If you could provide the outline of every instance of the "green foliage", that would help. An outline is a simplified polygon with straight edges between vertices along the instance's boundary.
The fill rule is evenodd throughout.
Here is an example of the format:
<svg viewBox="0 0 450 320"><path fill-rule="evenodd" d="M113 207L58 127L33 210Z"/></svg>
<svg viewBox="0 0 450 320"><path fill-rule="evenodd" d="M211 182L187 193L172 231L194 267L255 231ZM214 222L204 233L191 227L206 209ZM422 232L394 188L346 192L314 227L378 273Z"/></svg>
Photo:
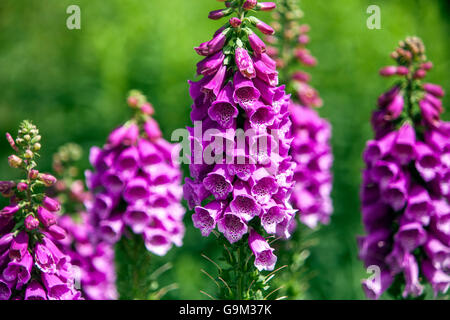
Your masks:
<svg viewBox="0 0 450 320"><path fill-rule="evenodd" d="M124 103L128 90L135 88L145 93L156 109L155 117L168 140L173 129L188 126L191 101L186 80L195 77L195 65L201 58L194 53L193 47L209 39L221 23L206 19L208 11L222 7L219 2L208 0L107 0L0 0L0 133L13 132L23 118L31 119L40 128L43 144L39 168L48 172L51 167L51 155L64 143L73 141L84 147L83 170L88 168L88 150L90 146L103 144L110 130L127 120L130 112ZM356 235L362 233L358 194L362 164L361 155L366 141L372 137L369 119L379 94L388 88L387 81L378 76L378 69L390 63L389 54L401 39L409 35L422 37L427 48L427 56L436 66L427 76L428 81L441 84L449 94L450 29L449 5L447 0L373 0L301 0L301 7L305 14L304 22L311 24L309 49L318 59L319 65L311 71L312 84L320 93L325 105L319 112L333 125L334 181L333 198L335 209L330 225L322 228L314 235L320 242L311 249L305 265L317 274L310 282L306 297L316 299L347 299L364 298L359 281L366 276L362 263L357 258ZM202 252L216 258L221 250L214 238L204 238L193 228L189 212L185 219L187 229L183 248L173 248L166 258L152 257L160 265L169 260L174 267L159 278L166 285L176 282L180 289L169 292L164 298L204 299L199 289L214 291L214 283L200 272L201 268L212 271L201 256ZM11 150L3 137L0 142L0 179L18 178L19 172L8 168L6 159ZM66 8L73 3L81 7L81 30L67 30L66 25ZM367 7L373 3L381 7L381 30L370 30L366 28ZM444 99L444 107L449 105L448 94ZM449 119L449 109L443 119Z"/></svg>

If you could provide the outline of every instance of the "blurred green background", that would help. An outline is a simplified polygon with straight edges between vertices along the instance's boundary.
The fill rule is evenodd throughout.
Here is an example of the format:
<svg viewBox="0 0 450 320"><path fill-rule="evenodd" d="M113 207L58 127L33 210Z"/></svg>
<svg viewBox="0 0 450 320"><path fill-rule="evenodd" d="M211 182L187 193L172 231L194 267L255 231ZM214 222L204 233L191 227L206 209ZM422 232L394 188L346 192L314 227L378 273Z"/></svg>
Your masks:
<svg viewBox="0 0 450 320"><path fill-rule="evenodd" d="M2 136L8 131L15 134L20 121L25 118L32 120L41 129L43 146L40 169L50 170L51 156L61 144L71 141L79 143L86 150L83 165L88 168L87 154L90 146L103 144L110 130L127 119L128 112L125 102L127 91L132 88L141 89L155 106L156 116L167 140L173 130L189 124L190 99L186 80L195 78L195 65L199 60L192 47L207 40L222 23L206 19L208 11L222 7L222 3L208 0L0 0L0 131ZM362 233L358 198L360 175L362 167L361 154L366 141L372 137L369 119L377 98L393 82L377 76L379 68L391 63L389 55L399 41L409 35L418 35L425 41L428 55L436 67L429 73L428 81L440 84L449 92L450 50L450 2L443 0L301 0L301 6L305 13L304 21L311 25L311 50L320 63L312 72L314 85L320 92L325 103L319 113L332 122L335 161L333 198L335 210L331 223L318 231L319 244L312 250L307 266L318 274L311 282L307 297L313 299L347 299L364 298L360 285L360 279L366 276L362 264L357 258L356 235ZM185 220L188 227L184 247L172 250L165 259L155 258L155 264L171 260L175 267L167 275L165 281L178 283L180 289L170 293L167 298L204 299L199 290L213 291L212 282L200 272L200 268L210 269L210 265L199 254L204 252L212 256L216 254L216 242L202 237L193 227L188 213ZM71 3L81 7L81 30L67 30L66 25L66 9ZM370 30L366 27L367 7L373 4L381 7L381 30ZM0 138L0 175L2 179L12 178L15 173L7 167L6 157L10 151L5 139ZM444 100L444 106L449 104L448 95ZM443 117L449 119L449 111Z"/></svg>

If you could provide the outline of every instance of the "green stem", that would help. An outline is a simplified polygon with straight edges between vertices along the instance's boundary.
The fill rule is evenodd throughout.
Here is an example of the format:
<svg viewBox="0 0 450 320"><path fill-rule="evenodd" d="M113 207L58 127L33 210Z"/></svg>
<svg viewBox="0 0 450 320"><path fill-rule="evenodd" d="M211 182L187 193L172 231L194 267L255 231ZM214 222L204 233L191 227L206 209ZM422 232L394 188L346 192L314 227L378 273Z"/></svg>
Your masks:
<svg viewBox="0 0 450 320"><path fill-rule="evenodd" d="M116 256L117 287L119 294L121 300L147 300L151 293L150 288L151 254L146 249L141 236L132 233L129 237L123 236L119 242L115 246Z"/></svg>

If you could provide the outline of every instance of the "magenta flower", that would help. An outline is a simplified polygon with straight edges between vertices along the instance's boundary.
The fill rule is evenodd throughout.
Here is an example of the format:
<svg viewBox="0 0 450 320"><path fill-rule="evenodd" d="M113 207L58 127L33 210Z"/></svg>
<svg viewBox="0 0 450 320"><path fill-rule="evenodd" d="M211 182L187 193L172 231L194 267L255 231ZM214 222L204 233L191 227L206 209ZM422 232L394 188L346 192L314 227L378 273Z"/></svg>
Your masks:
<svg viewBox="0 0 450 320"><path fill-rule="evenodd" d="M268 270L270 271L274 269L277 259L277 258L273 253L274 249L270 247L270 246L264 238L252 229L250 232L249 239L248 238L249 245L252 251L255 256L255 266L259 271L264 270Z"/></svg>

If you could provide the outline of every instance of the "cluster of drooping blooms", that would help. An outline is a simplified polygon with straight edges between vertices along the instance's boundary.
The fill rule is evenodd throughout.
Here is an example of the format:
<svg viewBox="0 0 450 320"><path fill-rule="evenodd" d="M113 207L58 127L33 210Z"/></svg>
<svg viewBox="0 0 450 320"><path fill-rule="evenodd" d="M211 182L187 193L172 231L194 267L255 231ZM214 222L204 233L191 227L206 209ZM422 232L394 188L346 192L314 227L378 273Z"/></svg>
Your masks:
<svg viewBox="0 0 450 320"><path fill-rule="evenodd" d="M25 178L17 182L11 181L0 181L0 192L2 196L9 198L10 204L0 210L0 300L77 300L81 299L81 293L75 288L76 272L72 266L70 257L59 250L51 238L61 240L66 236L64 229L57 225L57 218L56 214L60 209L60 205L57 201L37 191L43 187L50 187L56 182L56 178L48 174L39 173L36 169L36 158L41 147L40 142L41 137L36 127L28 121L23 121L20 127L18 137L15 141L8 132L6 136L8 141L16 153L8 157L10 167L19 169L26 174Z"/></svg>
<svg viewBox="0 0 450 320"><path fill-rule="evenodd" d="M191 114L194 127L190 129L192 154L190 161L190 173L192 178L185 178L184 195L191 209L195 210L192 217L195 227L199 228L203 236L208 236L217 225L218 229L230 243L235 243L242 239L250 230L249 245L255 255L255 266L260 270L273 270L277 259L269 245L259 233L264 232L286 238L290 237L291 227L295 217L295 212L287 201L292 190L294 165L289 154L289 148L292 140L289 136L291 124L288 111L289 97L285 92L285 86L278 86L278 74L275 61L267 55L265 44L251 28L255 26L264 34L273 34L275 30L249 13L253 11L275 9L275 3L239 0L226 2L227 9L212 11L208 17L216 19L236 13L238 17L233 17L215 33L213 39L195 48L197 54L207 57L197 64L197 74L204 77L197 82L190 82L190 94L194 102Z"/></svg>
<svg viewBox="0 0 450 320"><path fill-rule="evenodd" d="M435 294L446 292L450 286L450 145L450 123L441 120L443 89L439 86L421 81L433 64L426 61L423 44L420 39L413 37L400 42L399 47L392 55L399 65L382 68L380 74L384 76L398 75L402 77L391 90L380 96L378 103L379 109L373 113L373 126L376 133L375 139L368 142L363 156L367 166L363 174L362 197L362 218L368 236L359 238L360 256L367 267L376 265L378 272L373 279L363 281L363 287L368 297L377 298L391 286L391 293L402 292L403 297L424 295L424 283L426 279L433 288Z"/></svg>
<svg viewBox="0 0 450 320"><path fill-rule="evenodd" d="M115 282L116 278L114 259L114 249L111 244L91 237L96 232L88 217L84 203L91 200L92 195L85 190L83 182L77 178L79 174L75 165L82 155L82 149L77 144L69 143L59 148L53 159L53 168L58 180L53 188L49 190L49 195L57 197L62 206L63 215L58 216L58 224L67 231L67 237L55 242L62 251L71 257L72 265L79 267L81 290L84 297L91 300L114 300L118 298Z"/></svg>
<svg viewBox="0 0 450 320"><path fill-rule="evenodd" d="M90 214L100 239L110 243L116 243L123 234L129 231L142 235L147 250L158 255L165 255L173 244L181 247L184 234L184 226L182 221L185 211L180 203L182 196L180 165L171 159L174 146L163 139L162 134L157 123L151 116L154 112L153 107L142 94L136 91L132 91L128 99L128 105L136 111L135 117L123 125L112 131L104 148L92 147L90 154L90 162L96 168L93 172L87 171L86 175L88 187L94 194L92 201L88 205Z"/></svg>
<svg viewBox="0 0 450 320"><path fill-rule="evenodd" d="M273 26L277 33L266 37L271 44L267 49L268 54L277 61L280 72L280 81L286 85L286 91L292 94L289 108L292 123L291 132L293 140L290 152L293 160L297 164L294 175L295 185L291 198L293 204L299 211L300 221L311 228L316 227L318 223L328 223L333 210L331 198L332 180L331 167L333 159L330 146L331 128L330 124L311 108L322 106L322 100L316 90L308 84L311 75L298 69L302 66L310 67L316 65L316 60L305 47L309 41L308 32L310 27L305 24L299 24L298 20L304 15L298 6L298 0L280 0L277 6L277 11L273 13Z"/></svg>

